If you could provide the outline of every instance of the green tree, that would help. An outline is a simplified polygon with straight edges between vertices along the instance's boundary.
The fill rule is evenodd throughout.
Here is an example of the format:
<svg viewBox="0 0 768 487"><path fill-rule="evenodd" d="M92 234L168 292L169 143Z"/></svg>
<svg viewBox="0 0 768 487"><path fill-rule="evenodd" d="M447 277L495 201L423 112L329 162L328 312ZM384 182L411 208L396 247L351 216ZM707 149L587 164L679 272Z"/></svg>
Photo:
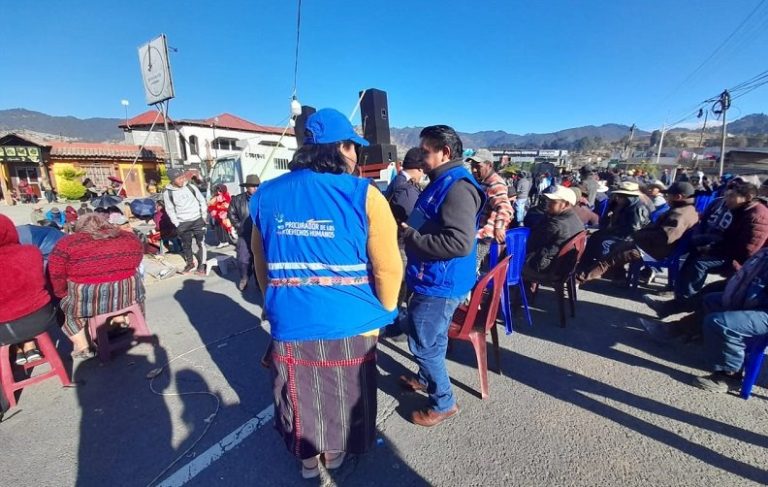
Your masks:
<svg viewBox="0 0 768 487"><path fill-rule="evenodd" d="M56 172L60 179L58 182L57 188L58 194L68 200L79 200L85 195L86 189L81 182L81 178L85 175L85 171L79 170L72 168L64 168Z"/></svg>

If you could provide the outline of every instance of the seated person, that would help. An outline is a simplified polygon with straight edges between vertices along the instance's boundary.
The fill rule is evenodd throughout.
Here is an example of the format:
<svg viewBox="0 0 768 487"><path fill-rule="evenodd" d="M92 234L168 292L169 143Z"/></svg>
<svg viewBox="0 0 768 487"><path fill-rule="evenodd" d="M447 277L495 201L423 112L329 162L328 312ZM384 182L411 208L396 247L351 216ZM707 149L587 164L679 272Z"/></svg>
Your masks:
<svg viewBox="0 0 768 487"><path fill-rule="evenodd" d="M40 202L34 206L30 216L30 223L34 225L46 220L45 212L44 214L43 210L43 206Z"/></svg>
<svg viewBox="0 0 768 487"><path fill-rule="evenodd" d="M570 189L576 194L576 203L573 210L584 224L584 226L595 227L599 224L599 216L590 209L587 199L582 194L582 190L577 187L571 187Z"/></svg>
<svg viewBox="0 0 768 487"><path fill-rule="evenodd" d="M58 242L50 256L48 267L54 294L61 299L60 305L65 317L64 330L73 343L73 359L86 359L94 356L85 334L88 318L98 315L116 311L144 301L144 288L138 272L143 256L142 246L136 236L109 223L105 214L93 212L78 219L74 233L65 237ZM115 319L114 324L125 320ZM112 296L108 301L102 296Z"/></svg>
<svg viewBox="0 0 768 487"><path fill-rule="evenodd" d="M55 309L51 303L51 298L46 288L43 258L41 253L36 247L29 245L21 245L17 231L11 220L4 215L0 215L0 265L6 275L13 278L3 279L3 284L0 288L0 345L19 345L16 354L16 363L20 365L40 359L41 355L32 339L52 326L55 322Z"/></svg>
<svg viewBox="0 0 768 487"><path fill-rule="evenodd" d="M722 239L694 247L680 270L675 286L675 300L665 302L657 301L648 295L644 296L644 300L662 318L670 314L682 311L692 311L696 306L695 299L701 291L710 272L716 273L729 277L768 242L768 208L757 198L757 187L750 183L741 182L731 186L725 193L725 204L732 217L731 222L722 234Z"/></svg>
<svg viewBox="0 0 768 487"><path fill-rule="evenodd" d="M694 190L690 183L679 183L672 184L665 192L671 209L656 221L635 232L630 239L621 242L615 245L607 256L597 261L590 267L586 267L577 274L577 279L580 284L602 277L608 270L615 268L622 268L626 264L636 260L641 260L644 253L657 260L662 260L671 254L677 241L691 228L698 222L698 215L695 209L693 196Z"/></svg>
<svg viewBox="0 0 768 487"><path fill-rule="evenodd" d="M524 227L533 228L546 218L549 198L539 197L536 204L528 210L524 218ZM551 185L544 189L541 195L552 193L556 190L555 185Z"/></svg>
<svg viewBox="0 0 768 487"><path fill-rule="evenodd" d="M573 209L576 202L576 196L572 189L561 186L554 186L556 191L543 193L542 199L547 200L547 215L542 221L532 228L527 243L526 259L522 274L525 280L535 282L549 279L553 270L553 265L558 254L563 245L573 237L584 230L584 225Z"/></svg>
<svg viewBox="0 0 768 487"><path fill-rule="evenodd" d="M633 233L639 230L650 222L649 211L640 198L640 192L638 183L625 181L621 183L618 189L614 190L611 196L612 200L609 204L608 215L603 219L602 228L591 236L588 240L584 255L579 263L579 269L584 270L591 267L599 260L608 255L612 248L619 242L629 239Z"/></svg>
<svg viewBox="0 0 768 487"><path fill-rule="evenodd" d="M707 313L703 323L704 352L706 360L710 365L713 372L706 376L694 378L693 385L710 392L726 393L730 390L739 388L741 384L741 376L740 372L743 367L745 354L745 339L768 334L768 298L765 287L768 282L768 251L763 250L745 264L744 272L740 272L729 281L724 292L706 296Z"/></svg>
<svg viewBox="0 0 768 487"><path fill-rule="evenodd" d="M66 218L65 214L60 211L58 207L53 207L45 214L45 218L49 221L53 222L59 229L63 229L66 224Z"/></svg>

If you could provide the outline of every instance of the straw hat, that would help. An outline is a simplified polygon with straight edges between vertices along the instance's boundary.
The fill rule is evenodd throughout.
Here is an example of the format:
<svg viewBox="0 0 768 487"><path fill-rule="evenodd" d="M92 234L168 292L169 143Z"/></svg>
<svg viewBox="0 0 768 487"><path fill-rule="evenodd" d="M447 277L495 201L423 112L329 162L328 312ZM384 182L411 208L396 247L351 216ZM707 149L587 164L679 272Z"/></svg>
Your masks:
<svg viewBox="0 0 768 487"><path fill-rule="evenodd" d="M613 191L613 194L621 194L631 196L640 196L641 194L639 184L635 182L629 181L624 181L620 184L619 188Z"/></svg>

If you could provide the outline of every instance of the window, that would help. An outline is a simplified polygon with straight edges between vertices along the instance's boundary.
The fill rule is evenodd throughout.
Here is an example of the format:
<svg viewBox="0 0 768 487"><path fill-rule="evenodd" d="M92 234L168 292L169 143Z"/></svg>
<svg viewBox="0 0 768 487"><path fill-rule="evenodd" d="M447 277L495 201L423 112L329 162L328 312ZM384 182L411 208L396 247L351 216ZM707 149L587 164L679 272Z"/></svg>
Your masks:
<svg viewBox="0 0 768 487"><path fill-rule="evenodd" d="M284 145L276 141L271 141L263 140L259 142L258 141L258 145L270 147L277 147L284 148Z"/></svg>
<svg viewBox="0 0 768 487"><path fill-rule="evenodd" d="M189 141L190 151L192 155L198 155L199 153L198 144L198 140L197 136L193 135L189 137Z"/></svg>
<svg viewBox="0 0 768 487"><path fill-rule="evenodd" d="M186 142L182 135L179 135L179 144L180 158L186 162L187 156Z"/></svg>
<svg viewBox="0 0 768 487"><path fill-rule="evenodd" d="M218 150L240 150L237 146L237 139L231 138L218 137L214 140L212 144L212 148Z"/></svg>
<svg viewBox="0 0 768 487"><path fill-rule="evenodd" d="M101 164L80 164L78 168L86 172L83 178L88 178L93 182L96 187L107 187L110 185L109 176L114 176L114 170L112 165L108 163L103 163Z"/></svg>
<svg viewBox="0 0 768 487"><path fill-rule="evenodd" d="M279 170L288 170L289 168L288 166L290 161L288 159L280 158L275 158L273 159L275 168Z"/></svg>
<svg viewBox="0 0 768 487"><path fill-rule="evenodd" d="M236 182L236 159L218 159L211 172L210 180L212 186L219 184L232 183Z"/></svg>

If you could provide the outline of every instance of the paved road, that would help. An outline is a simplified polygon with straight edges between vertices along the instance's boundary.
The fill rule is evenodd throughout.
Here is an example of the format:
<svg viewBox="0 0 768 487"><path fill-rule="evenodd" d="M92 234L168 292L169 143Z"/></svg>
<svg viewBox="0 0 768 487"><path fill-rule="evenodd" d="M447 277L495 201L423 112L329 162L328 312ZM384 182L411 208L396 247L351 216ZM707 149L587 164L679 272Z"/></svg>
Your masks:
<svg viewBox="0 0 768 487"><path fill-rule="evenodd" d="M477 395L478 382L473 353L468 344L458 343L448 363L462 410L460 416L433 429L418 428L405 420L408 411L424 403L424 396L400 392L395 377L414 366L404 345L385 343L380 346L379 445L373 452L351 460L331 477L324 473L319 483L326 485L524 485L592 486L597 485L768 485L768 391L760 387L749 402L732 395L714 396L687 386L691 374L700 373L700 345L664 346L652 342L634 323L635 315L649 312L631 291L598 284L581 292L577 318L564 329L557 327L553 295L545 289L533 313L535 327L520 326L516 334L501 337L501 375L490 373L491 398L483 402ZM268 337L258 320L260 308L252 287L242 294L235 289L232 276L203 279L177 277L148 286L147 310L150 326L160 339L160 346L141 345L103 366L96 360L74 365L73 376L79 386L65 390L50 380L23 391L18 405L0 425L2 485L144 486L168 469L158 480L186 478L203 458L203 468L185 485L315 485L301 481L296 463L289 457L269 421L259 428L255 417L268 418L271 401L268 375L257 363ZM248 427L216 461L210 463L211 453L221 450L220 441L244 425ZM172 361L154 381L147 380L147 373ZM58 334L63 357L68 354L67 340ZM150 385L165 395L153 394ZM759 383L766 385L765 372Z"/></svg>

